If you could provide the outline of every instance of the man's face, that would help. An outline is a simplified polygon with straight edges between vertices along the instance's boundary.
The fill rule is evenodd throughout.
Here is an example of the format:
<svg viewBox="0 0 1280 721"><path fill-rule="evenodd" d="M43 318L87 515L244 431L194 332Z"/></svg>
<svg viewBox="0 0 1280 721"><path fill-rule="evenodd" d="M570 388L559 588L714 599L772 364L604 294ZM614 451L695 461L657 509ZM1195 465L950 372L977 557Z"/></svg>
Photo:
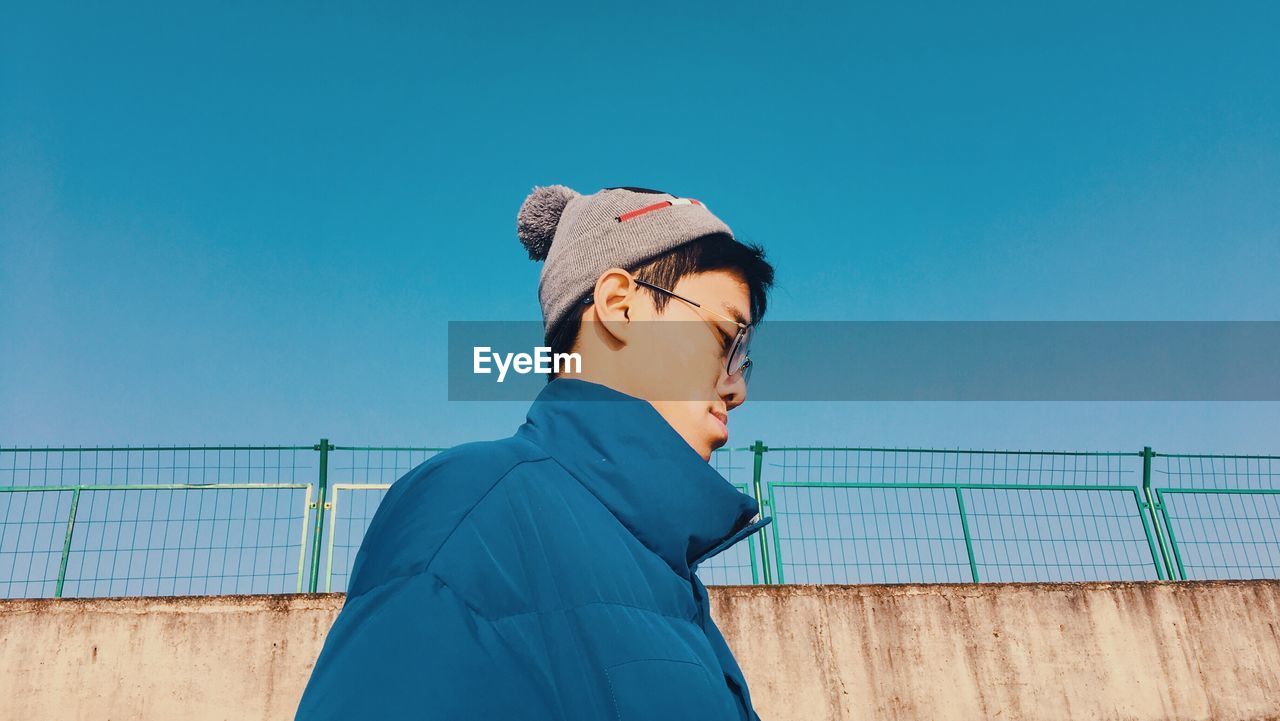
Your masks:
<svg viewBox="0 0 1280 721"><path fill-rule="evenodd" d="M666 305L659 314L647 292L633 317L644 322L629 340L627 367L630 371L625 392L647 399L687 443L705 459L709 460L712 451L724 445L730 438L727 425L729 412L746 401L746 385L740 374L729 376L726 371L727 356L737 330L737 325L719 316L751 322L748 287L737 272L720 270L684 276L671 291L702 305L701 309L675 297L668 296Z"/></svg>

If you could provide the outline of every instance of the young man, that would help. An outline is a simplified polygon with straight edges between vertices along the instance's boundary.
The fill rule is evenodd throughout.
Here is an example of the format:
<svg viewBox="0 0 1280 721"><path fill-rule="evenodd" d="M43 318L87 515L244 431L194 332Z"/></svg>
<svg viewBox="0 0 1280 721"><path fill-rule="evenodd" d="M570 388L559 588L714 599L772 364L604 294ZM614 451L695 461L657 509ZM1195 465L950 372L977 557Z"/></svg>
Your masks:
<svg viewBox="0 0 1280 721"><path fill-rule="evenodd" d="M754 499L733 487L708 462L712 451L728 441L727 414L745 400L750 331L763 315L774 272L758 247L741 244L701 202L642 188L607 188L586 197L560 185L534 189L517 216L518 235L533 259L544 261L539 289L548 346L581 356L581 371L549 380L513 437L457 446L419 465L392 486L372 520L354 563L345 604L323 647L298 709L296 719L546 719L758 721L742 672L710 615L706 589L696 574L697 566L769 524Z"/></svg>

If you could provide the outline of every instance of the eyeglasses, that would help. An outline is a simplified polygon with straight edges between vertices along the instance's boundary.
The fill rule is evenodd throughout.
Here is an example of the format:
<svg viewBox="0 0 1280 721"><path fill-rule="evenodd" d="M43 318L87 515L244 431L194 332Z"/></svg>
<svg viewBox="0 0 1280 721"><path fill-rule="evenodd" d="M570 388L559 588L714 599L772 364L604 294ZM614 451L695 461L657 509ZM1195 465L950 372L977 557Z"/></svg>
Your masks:
<svg viewBox="0 0 1280 721"><path fill-rule="evenodd" d="M727 356L726 365L726 372L730 377L741 372L744 384L749 381L753 365L749 355L749 347L753 334L754 326L741 322L710 309L697 302L664 288L636 278L635 282L642 286L665 293L733 324L737 327L737 332L734 337ZM589 295L582 300L585 305L593 302L593 296Z"/></svg>

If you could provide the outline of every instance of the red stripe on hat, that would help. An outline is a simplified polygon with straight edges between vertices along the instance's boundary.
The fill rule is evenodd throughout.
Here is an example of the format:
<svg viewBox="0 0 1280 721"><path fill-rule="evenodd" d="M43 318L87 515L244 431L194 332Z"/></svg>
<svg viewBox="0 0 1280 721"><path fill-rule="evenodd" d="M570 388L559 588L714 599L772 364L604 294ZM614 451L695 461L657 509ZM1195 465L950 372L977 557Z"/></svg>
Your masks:
<svg viewBox="0 0 1280 721"><path fill-rule="evenodd" d="M618 222L625 221L642 214L665 207L670 206L672 202L664 200L623 214L617 217Z"/></svg>
<svg viewBox="0 0 1280 721"><path fill-rule="evenodd" d="M677 198L676 201L662 201L622 214L616 218L620 222L627 220L648 212L666 207L676 205L691 204L705 207L700 201L690 198Z"/></svg>

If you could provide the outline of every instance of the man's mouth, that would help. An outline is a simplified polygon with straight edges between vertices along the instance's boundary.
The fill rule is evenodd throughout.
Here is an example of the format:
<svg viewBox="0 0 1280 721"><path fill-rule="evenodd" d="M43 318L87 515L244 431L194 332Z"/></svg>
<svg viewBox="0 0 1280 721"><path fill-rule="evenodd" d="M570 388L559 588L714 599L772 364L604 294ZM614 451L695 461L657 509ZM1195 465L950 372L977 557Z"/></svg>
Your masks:
<svg viewBox="0 0 1280 721"><path fill-rule="evenodd" d="M724 413L716 410L712 410L708 412L722 427L726 435L728 434L727 425L727 415Z"/></svg>

